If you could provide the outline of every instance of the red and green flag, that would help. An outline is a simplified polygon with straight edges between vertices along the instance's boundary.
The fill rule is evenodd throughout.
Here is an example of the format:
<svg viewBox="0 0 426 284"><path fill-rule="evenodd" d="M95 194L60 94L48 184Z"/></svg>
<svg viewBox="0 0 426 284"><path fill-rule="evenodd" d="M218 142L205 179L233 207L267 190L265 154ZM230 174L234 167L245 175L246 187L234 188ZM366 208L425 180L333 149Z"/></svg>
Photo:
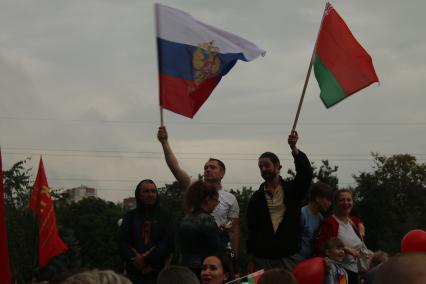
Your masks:
<svg viewBox="0 0 426 284"><path fill-rule="evenodd" d="M247 282L250 284L254 284L258 283L260 279L264 272L263 268L262 270L257 271L251 274L247 275Z"/></svg>
<svg viewBox="0 0 426 284"><path fill-rule="evenodd" d="M314 56L314 70L317 81L321 90L320 97L327 108L331 107L344 99L375 82L379 82L370 56L354 37L348 27L340 16L330 3L327 3L324 13L323 21L319 33Z"/></svg>

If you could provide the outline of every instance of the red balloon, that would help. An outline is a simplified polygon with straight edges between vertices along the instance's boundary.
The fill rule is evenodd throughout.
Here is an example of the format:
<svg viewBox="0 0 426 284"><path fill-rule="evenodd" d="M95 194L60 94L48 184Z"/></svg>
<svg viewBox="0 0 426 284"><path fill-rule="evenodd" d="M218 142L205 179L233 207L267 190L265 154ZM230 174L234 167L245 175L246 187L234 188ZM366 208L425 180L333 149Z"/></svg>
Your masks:
<svg viewBox="0 0 426 284"><path fill-rule="evenodd" d="M325 275L325 260L320 257L315 257L303 261L296 265L293 270L293 273L299 284L323 284Z"/></svg>
<svg viewBox="0 0 426 284"><path fill-rule="evenodd" d="M426 231L424 231L420 229L417 229L410 231L405 235L401 241L401 251L402 253L413 252L425 252L426 254Z"/></svg>

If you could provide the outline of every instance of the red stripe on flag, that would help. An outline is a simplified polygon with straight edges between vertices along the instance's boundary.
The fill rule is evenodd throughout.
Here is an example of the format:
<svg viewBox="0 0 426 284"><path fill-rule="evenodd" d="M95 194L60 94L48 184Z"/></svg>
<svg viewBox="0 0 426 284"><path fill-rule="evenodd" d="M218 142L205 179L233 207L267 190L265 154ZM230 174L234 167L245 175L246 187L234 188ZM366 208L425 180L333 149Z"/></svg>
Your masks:
<svg viewBox="0 0 426 284"><path fill-rule="evenodd" d="M220 78L214 77L209 78L197 85L192 81L178 78L162 74L160 74L160 106L169 110L187 117L192 118L198 110L208 98L218 83Z"/></svg>
<svg viewBox="0 0 426 284"><path fill-rule="evenodd" d="M352 94L375 82L378 82L378 78L374 69L371 57L354 37L346 24L334 8L330 6L326 11L318 38L317 45L317 53L323 64L327 67L337 80L347 96Z"/></svg>
<svg viewBox="0 0 426 284"><path fill-rule="evenodd" d="M0 151L0 253L0 283L9 284L11 283L11 276L10 269L9 256L7 236L6 215L5 216L4 198L3 175L2 165L1 148Z"/></svg>

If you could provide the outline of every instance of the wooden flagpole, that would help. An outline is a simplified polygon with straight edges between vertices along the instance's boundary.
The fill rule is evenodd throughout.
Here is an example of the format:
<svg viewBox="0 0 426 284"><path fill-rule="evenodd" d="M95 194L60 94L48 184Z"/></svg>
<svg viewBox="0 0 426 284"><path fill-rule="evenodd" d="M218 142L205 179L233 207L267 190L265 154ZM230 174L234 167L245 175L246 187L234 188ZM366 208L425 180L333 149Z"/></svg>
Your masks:
<svg viewBox="0 0 426 284"><path fill-rule="evenodd" d="M157 54L157 65L158 73L157 71L158 77L158 96L159 100L160 118L160 126L164 126L164 119L163 112L163 108L161 105L160 89L159 66L159 58L158 49L159 51L158 45L158 41L156 38ZM158 35L159 31L159 19L158 8L158 4L154 4L155 24L155 31L156 36Z"/></svg>
<svg viewBox="0 0 426 284"><path fill-rule="evenodd" d="M311 57L309 65L307 74L305 80L301 96L297 110L292 129L292 132L295 131L298 120L303 102L306 91L310 76L314 59L319 33L320 32L322 27L323 21L328 5L331 5L327 2L324 10L319 29L318 30L315 43Z"/></svg>

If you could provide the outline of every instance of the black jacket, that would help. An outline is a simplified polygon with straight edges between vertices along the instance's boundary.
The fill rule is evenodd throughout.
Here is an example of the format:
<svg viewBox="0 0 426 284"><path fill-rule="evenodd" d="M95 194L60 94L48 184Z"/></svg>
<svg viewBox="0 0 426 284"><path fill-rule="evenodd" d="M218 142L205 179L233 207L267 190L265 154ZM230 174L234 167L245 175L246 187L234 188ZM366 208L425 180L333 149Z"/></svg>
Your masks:
<svg viewBox="0 0 426 284"><path fill-rule="evenodd" d="M298 155L294 156L294 160L296 169L296 176L294 180L288 181L284 181L281 177L281 186L284 192L284 202L286 209L284 217L282 221L279 225L276 232L274 232L264 191L264 183L262 183L257 191L252 196L249 202L248 209L248 253L260 258L275 259L285 257L295 254L299 250L301 234L300 223L300 213L303 200L307 193L310 186L313 174L311 165L308 159L304 153L299 151Z"/></svg>
<svg viewBox="0 0 426 284"><path fill-rule="evenodd" d="M144 206L138 201L138 207L126 213L120 228L120 247L121 255L126 263L126 269L129 274L135 273L138 274L134 267L131 259L134 255L132 248L142 254L155 247L144 259L145 263L151 265L154 270L154 273L158 273L164 266L166 258L171 254L174 246L174 230L172 221L172 217L169 211L160 206L158 197L155 205L151 206Z"/></svg>

